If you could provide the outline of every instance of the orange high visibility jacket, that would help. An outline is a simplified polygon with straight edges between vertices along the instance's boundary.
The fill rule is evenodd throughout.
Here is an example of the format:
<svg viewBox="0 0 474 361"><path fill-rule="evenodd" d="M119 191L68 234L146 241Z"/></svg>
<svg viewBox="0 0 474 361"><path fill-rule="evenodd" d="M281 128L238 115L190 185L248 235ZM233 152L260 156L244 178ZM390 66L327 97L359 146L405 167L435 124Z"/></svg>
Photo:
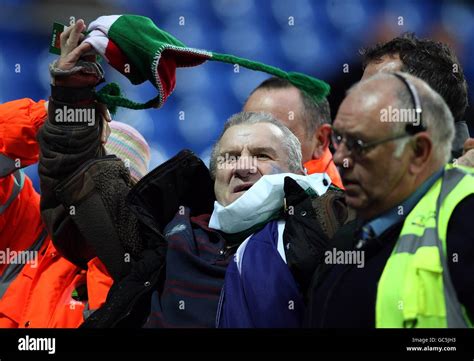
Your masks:
<svg viewBox="0 0 474 361"><path fill-rule="evenodd" d="M335 164L334 164L332 155L328 147L322 157L318 159L314 159L309 161L304 164L308 174L319 173L327 173L331 180L334 185L342 189L344 189L340 175Z"/></svg>
<svg viewBox="0 0 474 361"><path fill-rule="evenodd" d="M36 134L46 117L45 101L34 102L30 99L21 99L0 105L0 327L78 327L89 310L94 310L104 303L112 281L105 268L97 258L90 261L88 271L82 270L65 259L57 252L41 220L39 203L40 198L34 189L30 179L26 177L21 169L38 161L39 148L36 139Z"/></svg>

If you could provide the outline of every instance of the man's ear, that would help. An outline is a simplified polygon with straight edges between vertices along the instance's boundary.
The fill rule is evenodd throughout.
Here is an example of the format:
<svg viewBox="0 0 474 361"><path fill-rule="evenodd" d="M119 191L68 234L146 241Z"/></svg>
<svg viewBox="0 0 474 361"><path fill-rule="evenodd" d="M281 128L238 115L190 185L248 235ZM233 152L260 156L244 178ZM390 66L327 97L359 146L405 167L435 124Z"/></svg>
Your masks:
<svg viewBox="0 0 474 361"><path fill-rule="evenodd" d="M470 150L474 149L474 138L467 138L464 144L464 154L468 152Z"/></svg>
<svg viewBox="0 0 474 361"><path fill-rule="evenodd" d="M422 172L426 167L428 162L429 162L433 152L433 144L431 139L425 131L414 136L411 142L411 146L413 150L410 163L409 170L412 174L418 174Z"/></svg>
<svg viewBox="0 0 474 361"><path fill-rule="evenodd" d="M329 146L330 142L331 131L331 126L328 124L323 124L317 128L314 135L316 139L316 145L313 151L313 159L317 159L321 158L324 154L324 153Z"/></svg>

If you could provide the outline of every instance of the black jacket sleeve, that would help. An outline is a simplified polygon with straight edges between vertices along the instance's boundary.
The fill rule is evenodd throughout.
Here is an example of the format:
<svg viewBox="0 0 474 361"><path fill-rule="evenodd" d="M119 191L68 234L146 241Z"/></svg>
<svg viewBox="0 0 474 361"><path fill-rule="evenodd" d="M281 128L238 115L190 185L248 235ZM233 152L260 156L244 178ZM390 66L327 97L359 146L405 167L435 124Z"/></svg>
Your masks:
<svg viewBox="0 0 474 361"><path fill-rule="evenodd" d="M106 155L101 143L102 122L92 97L92 90L70 88L58 89L54 88L49 102L48 119L38 133L40 148L39 170L41 190L41 209L42 217L57 249L69 260L82 268L86 269L88 261L95 256L99 257L115 280L120 279L129 272L130 262L141 251L136 219L125 205L125 198L131 186L129 172L118 158ZM64 121L65 119L77 120L75 113L89 111L85 123ZM67 119L65 114L75 114Z"/></svg>
<svg viewBox="0 0 474 361"><path fill-rule="evenodd" d="M85 269L87 265L87 261L94 256L93 251L86 244L71 217L74 213L74 208L67 209L58 199L56 191L58 185L72 175L85 162L103 154L100 142L101 125L96 118L93 126L88 123L80 124L57 122L59 111L66 115L68 110L81 109L95 109L95 104L92 99L92 89L85 95L83 89L82 97L76 96L67 89L61 90L52 86L53 96L49 99L48 114L48 119L38 133L38 140L40 147L40 159L38 169L40 178L41 196L40 206L43 220L58 250L74 263ZM75 106L72 104L82 102L82 105Z"/></svg>
<svg viewBox="0 0 474 361"><path fill-rule="evenodd" d="M324 194L320 196L307 194L292 178L286 177L284 185L286 210L285 215L286 224L283 239L287 263L302 293L306 294L312 278L315 271L322 262L324 253L330 243L331 239L341 226L351 221L355 215L346 207L343 191L332 187Z"/></svg>
<svg viewBox="0 0 474 361"><path fill-rule="evenodd" d="M454 210L449 221L447 235L447 258L450 275L460 303L464 306L472 322L474 322L474 223L472 222L474 213L474 194L463 200Z"/></svg>

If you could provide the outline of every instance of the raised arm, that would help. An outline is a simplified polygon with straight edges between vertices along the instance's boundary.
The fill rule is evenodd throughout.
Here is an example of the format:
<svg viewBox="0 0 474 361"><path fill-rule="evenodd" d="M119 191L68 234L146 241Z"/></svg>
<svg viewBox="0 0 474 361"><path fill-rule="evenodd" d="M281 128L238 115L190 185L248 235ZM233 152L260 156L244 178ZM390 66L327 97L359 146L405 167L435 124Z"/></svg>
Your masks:
<svg viewBox="0 0 474 361"><path fill-rule="evenodd" d="M103 80L101 68L95 61L95 56L85 56L91 49L90 45L85 43L78 45L83 37L81 33L85 27L84 22L80 19L76 24L66 29L61 36L61 57L50 68L52 79L52 88L48 112L48 119L39 132L40 154L39 172L41 185L41 208L42 216L55 245L67 259L83 268L87 268L87 264L93 257L98 256L114 279L118 279L127 273L131 256L124 245L125 240L132 242L137 238L136 220L128 214L128 210L121 206L130 187L130 176L122 161L114 156L106 156L103 145L106 141L106 116L102 106L94 100L94 87ZM118 219L127 219L118 226ZM111 192L120 196L110 197Z"/></svg>

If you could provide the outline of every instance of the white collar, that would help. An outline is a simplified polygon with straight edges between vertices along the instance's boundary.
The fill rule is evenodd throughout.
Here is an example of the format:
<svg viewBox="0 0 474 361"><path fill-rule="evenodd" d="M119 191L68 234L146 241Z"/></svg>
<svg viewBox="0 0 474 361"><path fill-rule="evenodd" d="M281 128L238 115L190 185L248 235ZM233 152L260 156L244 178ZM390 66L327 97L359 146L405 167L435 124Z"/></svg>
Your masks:
<svg viewBox="0 0 474 361"><path fill-rule="evenodd" d="M325 173L317 173L310 175L301 175L290 173L279 173L281 174L266 175L262 176L255 184L240 197L232 203L224 207L215 200L214 209L209 222L209 227L229 234L236 233L246 230L257 224L264 222L268 219L283 206L284 192L283 188L285 176L293 179L305 190L310 188L320 195L326 192L331 182L329 176Z"/></svg>

